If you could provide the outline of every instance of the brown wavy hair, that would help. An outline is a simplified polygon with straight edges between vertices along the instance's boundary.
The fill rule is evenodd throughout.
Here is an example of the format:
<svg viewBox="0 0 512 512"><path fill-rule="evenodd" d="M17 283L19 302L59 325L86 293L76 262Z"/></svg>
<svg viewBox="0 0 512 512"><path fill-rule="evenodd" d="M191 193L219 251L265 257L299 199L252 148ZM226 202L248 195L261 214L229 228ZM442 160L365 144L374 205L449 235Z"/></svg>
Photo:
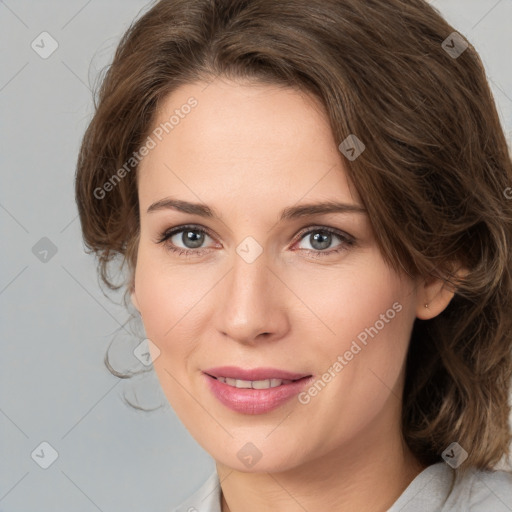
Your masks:
<svg viewBox="0 0 512 512"><path fill-rule="evenodd" d="M457 58L450 56L442 43L456 31L433 6L420 0L160 0L133 22L122 38L101 83L93 117L85 133L78 158L75 192L86 249L97 254L100 279L110 288L132 290L139 234L138 199L135 163L106 193L104 186L142 145L150 130L160 101L182 84L211 80L217 76L296 88L318 97L326 109L335 139L340 142L355 133L367 148L355 161L345 160L347 171L366 207L382 255L393 268L411 276L440 277L457 289L454 298L441 314L430 320L416 319L407 356L402 417L402 435L415 456L426 466L441 461L441 453L455 440L468 452L468 458L458 469L459 475L471 467L488 470L510 456L511 431L509 425L512 360L512 161L481 59L471 43ZM128 265L129 276L121 286L108 276L109 264L118 256ZM461 266L468 271L463 279L458 279L454 269Z"/></svg>

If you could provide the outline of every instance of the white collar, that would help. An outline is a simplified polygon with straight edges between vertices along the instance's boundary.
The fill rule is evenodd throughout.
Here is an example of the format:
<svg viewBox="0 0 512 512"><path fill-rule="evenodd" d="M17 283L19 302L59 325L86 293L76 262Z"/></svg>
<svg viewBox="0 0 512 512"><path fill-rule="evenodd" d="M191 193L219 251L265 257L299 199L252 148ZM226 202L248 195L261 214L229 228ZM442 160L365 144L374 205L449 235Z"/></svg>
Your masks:
<svg viewBox="0 0 512 512"><path fill-rule="evenodd" d="M173 512L221 512L221 490L219 478L216 469L198 490L179 505Z"/></svg>

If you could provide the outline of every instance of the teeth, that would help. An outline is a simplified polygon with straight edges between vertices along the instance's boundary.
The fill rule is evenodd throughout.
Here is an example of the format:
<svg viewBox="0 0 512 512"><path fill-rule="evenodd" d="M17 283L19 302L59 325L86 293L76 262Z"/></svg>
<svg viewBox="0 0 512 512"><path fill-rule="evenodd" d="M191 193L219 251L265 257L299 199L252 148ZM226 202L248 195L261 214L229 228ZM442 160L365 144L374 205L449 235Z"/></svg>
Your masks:
<svg viewBox="0 0 512 512"><path fill-rule="evenodd" d="M277 387L286 384L293 382L292 380L278 379L271 379L252 381L242 380L230 378L221 377L217 377L217 381L218 380L231 386L236 387L242 389L265 389Z"/></svg>
<svg viewBox="0 0 512 512"><path fill-rule="evenodd" d="M266 379L268 380L253 381L252 384L253 389L266 389L272 387L276 387L282 384L282 381L279 379Z"/></svg>

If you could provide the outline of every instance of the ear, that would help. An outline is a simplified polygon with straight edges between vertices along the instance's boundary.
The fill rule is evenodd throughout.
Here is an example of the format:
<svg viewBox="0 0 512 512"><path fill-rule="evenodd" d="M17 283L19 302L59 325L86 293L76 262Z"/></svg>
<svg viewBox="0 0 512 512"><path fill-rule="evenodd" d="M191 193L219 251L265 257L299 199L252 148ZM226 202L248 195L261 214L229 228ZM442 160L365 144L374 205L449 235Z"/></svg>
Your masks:
<svg viewBox="0 0 512 512"><path fill-rule="evenodd" d="M447 307L455 294L455 290L453 286L442 279L432 277L420 282L420 287L418 291L417 297L416 314L417 318L424 320L428 320L437 316ZM462 280L468 273L467 269L461 267L455 274L458 280Z"/></svg>

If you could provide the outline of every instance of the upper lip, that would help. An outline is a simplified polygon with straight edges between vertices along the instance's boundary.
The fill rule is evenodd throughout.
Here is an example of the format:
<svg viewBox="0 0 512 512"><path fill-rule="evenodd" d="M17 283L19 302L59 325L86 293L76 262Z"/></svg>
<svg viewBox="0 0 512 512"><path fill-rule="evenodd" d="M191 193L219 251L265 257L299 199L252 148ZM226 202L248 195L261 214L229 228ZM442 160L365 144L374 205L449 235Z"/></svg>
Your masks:
<svg viewBox="0 0 512 512"><path fill-rule="evenodd" d="M302 378L311 376L310 374L300 373L296 373L274 368L264 367L249 369L245 369L233 366L224 366L222 367L216 367L205 370L203 372L213 377L224 377L242 380L252 381L272 379L293 380L297 380Z"/></svg>

